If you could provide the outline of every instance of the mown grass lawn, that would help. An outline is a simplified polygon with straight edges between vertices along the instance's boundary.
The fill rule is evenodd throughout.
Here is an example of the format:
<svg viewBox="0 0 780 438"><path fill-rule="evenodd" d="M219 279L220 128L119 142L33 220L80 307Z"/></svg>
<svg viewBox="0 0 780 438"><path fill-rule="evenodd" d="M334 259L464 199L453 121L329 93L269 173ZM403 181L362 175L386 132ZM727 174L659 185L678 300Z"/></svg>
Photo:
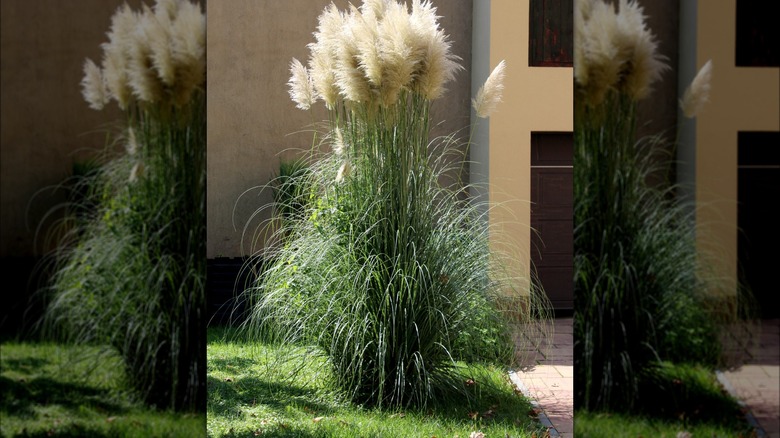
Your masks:
<svg viewBox="0 0 780 438"><path fill-rule="evenodd" d="M656 437L685 438L705 437L710 438L742 437L746 438L756 436L741 407L736 400L725 391L717 380L712 370L696 365L676 364L665 362L650 375L640 387L640 404L632 415L618 413L575 411L574 430L576 438L627 437Z"/></svg>
<svg viewBox="0 0 780 438"><path fill-rule="evenodd" d="M203 415L175 413L150 409L133 398L125 384L122 364L117 356L100 354L95 347L57 345L49 343L20 342L5 342L0 345L0 433L3 437L46 437L205 437L205 419Z"/></svg>
<svg viewBox="0 0 780 438"><path fill-rule="evenodd" d="M736 429L715 423L691 423L681 419L676 420L662 419L645 416L631 416L618 414L575 411L574 430L575 437L582 438L620 437L633 438L642 437L673 438L690 437L723 438L756 437L747 425L741 429Z"/></svg>
<svg viewBox="0 0 780 438"><path fill-rule="evenodd" d="M473 379L472 392L469 397L447 400L423 410L387 410L355 406L347 402L329 386L329 370L323 357L299 349L295 350L245 342L233 336L233 330L211 328L208 337L208 385L207 430L210 437L247 437L262 436L285 437L468 437L473 433L481 432L487 437L544 437L546 431L537 420L529 402L514 390L506 372L495 367L475 366L468 372L463 372L463 379Z"/></svg>

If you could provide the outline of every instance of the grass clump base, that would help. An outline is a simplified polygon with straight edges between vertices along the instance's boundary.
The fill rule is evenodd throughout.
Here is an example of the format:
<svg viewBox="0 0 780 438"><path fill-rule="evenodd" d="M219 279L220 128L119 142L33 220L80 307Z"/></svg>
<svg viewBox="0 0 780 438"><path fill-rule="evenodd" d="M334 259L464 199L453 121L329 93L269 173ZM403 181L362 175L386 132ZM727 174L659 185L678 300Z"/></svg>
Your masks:
<svg viewBox="0 0 780 438"><path fill-rule="evenodd" d="M423 410L407 410L399 408L380 408L356 405L342 392L333 388L334 375L326 356L316 349L255 343L235 334L235 329L210 328L208 347L208 435L216 437L233 436L320 437L449 436L469 437L473 432L483 432L485 436L542 437L546 431L535 418L530 403L514 390L504 369L488 365L468 366L463 363L457 363L457 375L465 382L471 380L468 393L438 399Z"/></svg>

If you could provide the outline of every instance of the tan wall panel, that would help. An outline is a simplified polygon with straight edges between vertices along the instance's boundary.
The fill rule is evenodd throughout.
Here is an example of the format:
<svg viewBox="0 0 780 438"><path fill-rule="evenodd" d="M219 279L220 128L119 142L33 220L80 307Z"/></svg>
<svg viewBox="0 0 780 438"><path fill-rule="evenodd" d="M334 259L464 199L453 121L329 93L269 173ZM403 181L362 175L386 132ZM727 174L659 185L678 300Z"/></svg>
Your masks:
<svg viewBox="0 0 780 438"><path fill-rule="evenodd" d="M698 2L697 45L697 68L712 58L713 66L712 87L709 102L697 117L696 132L696 185L698 241L699 248L715 252L723 264L715 269L724 276L726 291L736 291L737 262L737 132L755 130L780 131L780 68L735 68L735 18L736 0L708 0Z"/></svg>
<svg viewBox="0 0 780 438"><path fill-rule="evenodd" d="M520 251L510 269L525 278L529 278L531 192L530 165L531 131L571 131L573 127L573 69L565 67L546 68L528 67L529 15L529 1L504 0L491 2L490 45L490 58L491 68L503 59L507 61L505 88L502 102L490 119L489 127L490 131L490 201L502 206L490 215L491 225L498 231L491 243L498 250ZM509 242L510 248L505 247L503 242Z"/></svg>

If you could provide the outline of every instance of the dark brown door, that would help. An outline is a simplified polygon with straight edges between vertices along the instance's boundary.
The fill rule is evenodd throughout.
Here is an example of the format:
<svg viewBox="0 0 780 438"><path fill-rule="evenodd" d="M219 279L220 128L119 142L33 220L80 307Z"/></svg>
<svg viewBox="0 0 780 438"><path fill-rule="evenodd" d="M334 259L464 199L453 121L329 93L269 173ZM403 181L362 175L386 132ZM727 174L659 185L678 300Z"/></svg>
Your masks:
<svg viewBox="0 0 780 438"><path fill-rule="evenodd" d="M531 139L531 194L532 260L537 282L542 286L557 312L573 310L573 138L572 132L533 132Z"/></svg>
<svg viewBox="0 0 780 438"><path fill-rule="evenodd" d="M779 295L776 278L780 257L777 252L780 245L780 232L777 209L780 198L780 132L738 132L738 249L739 279L755 297L760 311L763 318L780 318L780 308L775 304Z"/></svg>

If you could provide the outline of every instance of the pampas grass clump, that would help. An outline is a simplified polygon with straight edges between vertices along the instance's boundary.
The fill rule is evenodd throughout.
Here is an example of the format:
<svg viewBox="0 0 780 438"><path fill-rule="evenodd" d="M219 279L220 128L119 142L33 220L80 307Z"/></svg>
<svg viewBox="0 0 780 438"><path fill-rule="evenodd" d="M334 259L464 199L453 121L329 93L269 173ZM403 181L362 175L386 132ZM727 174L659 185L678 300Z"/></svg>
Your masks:
<svg viewBox="0 0 780 438"><path fill-rule="evenodd" d="M120 352L132 387L147 404L166 409L193 410L205 407L205 109L205 17L199 5L182 0L161 0L137 13L125 5L114 14L101 66L87 59L82 87L84 98L93 109L101 109L113 99L127 115L121 132L114 137L114 143L125 143L125 152L106 161L97 173L79 184L87 189L89 204L78 227L73 228L54 255L55 270L45 322L51 333L72 342L101 344Z"/></svg>
<svg viewBox="0 0 780 438"><path fill-rule="evenodd" d="M707 270L709 254L697 252L693 210L674 198L676 187L668 181L650 184L649 179L668 174L669 158L661 153L665 148L659 135L636 140L637 102L648 96L654 84L667 68L657 51L655 38L646 26L642 9L636 1L620 0L617 6L601 0L580 0L575 6L575 163L574 167L575 273L574 364L577 387L575 404L584 409L630 410L641 403L640 378L664 359L714 366L722 359L719 338L722 329L740 314L724 307L730 302L717 294L721 289L715 274ZM693 115L707 98L709 67L707 63L682 103L687 113Z"/></svg>
<svg viewBox="0 0 780 438"><path fill-rule="evenodd" d="M453 139L433 140L429 137L431 102L444 94L445 86L460 68L430 2L413 1L410 8L401 3L373 0L344 12L331 5L320 16L307 67L295 59L291 65L290 96L302 110L322 99L330 116L322 143L324 153L312 152L310 169L299 182L310 194L294 220L283 220L278 246L265 250L272 263L248 292L252 310L246 328L268 341L317 346L334 370L335 385L356 403L386 407L421 406L448 394L463 393L464 385L455 372L456 359L483 360L508 364L514 359L514 330L522 324L533 325L547 309L539 290L518 290L520 282L498 269L499 254L489 251L486 213L479 207L463 201L460 189L443 188L438 179L449 170L445 156L456 153ZM478 100L486 117L500 98L502 64ZM275 206L283 212L292 211L284 205Z"/></svg>

